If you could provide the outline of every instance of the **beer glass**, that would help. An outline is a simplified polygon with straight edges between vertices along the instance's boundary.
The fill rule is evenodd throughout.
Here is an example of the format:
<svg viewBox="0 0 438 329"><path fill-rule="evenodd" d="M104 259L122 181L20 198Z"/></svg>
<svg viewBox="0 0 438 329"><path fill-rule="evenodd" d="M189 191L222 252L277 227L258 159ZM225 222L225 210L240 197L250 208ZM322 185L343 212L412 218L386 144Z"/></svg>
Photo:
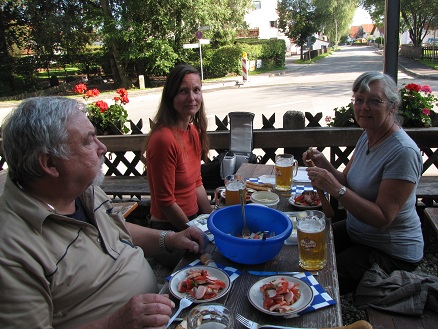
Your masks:
<svg viewBox="0 0 438 329"><path fill-rule="evenodd" d="M198 305L192 309L189 313L187 317L187 324L188 329L205 328L205 329L212 328L212 329L233 328L233 316L229 309L223 305L218 303L206 303Z"/></svg>
<svg viewBox="0 0 438 329"><path fill-rule="evenodd" d="M299 213L296 218L297 233L299 256L299 264L303 269L311 271L318 270L324 268L327 262L327 244L326 223L326 219L323 212L314 210L310 210Z"/></svg>
<svg viewBox="0 0 438 329"><path fill-rule="evenodd" d="M293 176L296 176L298 169L298 164L297 160L295 160L293 155L289 154L279 154L281 155L276 155L275 160L275 188L278 190L286 191L291 189Z"/></svg>
<svg viewBox="0 0 438 329"><path fill-rule="evenodd" d="M225 177L224 181L226 190L225 191L225 202L226 206L231 205L240 204L240 196L239 192L240 190L244 190L244 197L246 201L246 181L244 177L243 176L235 175L230 175Z"/></svg>

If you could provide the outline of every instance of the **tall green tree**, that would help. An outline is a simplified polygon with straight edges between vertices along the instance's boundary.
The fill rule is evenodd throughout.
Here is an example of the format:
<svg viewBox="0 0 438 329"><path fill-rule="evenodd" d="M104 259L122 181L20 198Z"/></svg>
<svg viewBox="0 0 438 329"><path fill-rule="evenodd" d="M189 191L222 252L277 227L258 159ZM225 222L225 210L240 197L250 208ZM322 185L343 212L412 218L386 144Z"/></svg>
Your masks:
<svg viewBox="0 0 438 329"><path fill-rule="evenodd" d="M29 34L29 29L26 27L28 19L23 1L16 1L0 0L0 72L0 95L12 94L15 90L14 81L14 57L13 59L14 48L16 49L24 46Z"/></svg>
<svg viewBox="0 0 438 329"><path fill-rule="evenodd" d="M438 8L438 1L422 0L413 1L409 0L400 0L400 4L401 22L400 26L402 31L408 31L411 40L414 46L421 46L424 38L429 30L434 27L434 21L436 20ZM361 0L363 7L368 11L375 22L383 22L385 13L385 1Z"/></svg>
<svg viewBox="0 0 438 329"><path fill-rule="evenodd" d="M337 47L341 36L348 33L355 11L358 6L358 0L313 0L313 2L321 19L321 25L322 31L335 45Z"/></svg>
<svg viewBox="0 0 438 329"><path fill-rule="evenodd" d="M229 0L225 1L205 0L193 0L189 1L173 0L162 1L148 0L129 0L124 2L123 10L120 14L119 31L117 35L118 43L123 50L120 55L124 60L136 63L137 72L146 76L150 74L166 74L177 61L185 61L194 50L183 50L183 44L199 42L194 35L200 26L210 26L209 30L203 31L204 37L211 40L211 46L216 47L231 43L234 37L236 27L242 25L245 14L252 4L252 0Z"/></svg>
<svg viewBox="0 0 438 329"><path fill-rule="evenodd" d="M321 23L319 14L316 9L316 7L311 0L279 0L277 6L277 10L279 17L279 29L295 42L300 48L300 58L303 59L303 47L313 35L321 30Z"/></svg>
<svg viewBox="0 0 438 329"><path fill-rule="evenodd" d="M79 1L71 0L56 0L52 1L40 0L27 1L26 10L29 19L29 25L31 29L30 39L27 45L40 60L47 68L49 62L55 60L62 60L63 57L73 56L84 51L86 45L90 43L91 39L91 33L93 29L84 16L84 6Z"/></svg>

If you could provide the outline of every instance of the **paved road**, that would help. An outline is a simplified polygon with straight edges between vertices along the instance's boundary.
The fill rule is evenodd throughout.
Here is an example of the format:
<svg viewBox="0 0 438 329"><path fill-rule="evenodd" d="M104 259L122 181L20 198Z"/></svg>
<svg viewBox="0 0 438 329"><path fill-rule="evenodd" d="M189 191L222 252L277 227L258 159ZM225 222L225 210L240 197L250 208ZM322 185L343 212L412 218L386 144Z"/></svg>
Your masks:
<svg viewBox="0 0 438 329"><path fill-rule="evenodd" d="M209 130L216 130L215 115L222 119L231 111L250 111L255 113L254 127L259 129L262 125L262 114L269 118L275 114L277 128L282 127L282 119L284 112L292 110L307 111L313 114L323 112L323 117L333 115L333 108L347 105L351 97L351 84L357 76L366 71L383 71L383 55L371 47L350 47L345 47L329 56L313 64L296 64L292 63L299 57L297 55L287 58L286 69L282 71L273 72L256 75L250 75L248 82L238 87L235 80L242 81L241 77L225 80L204 83L204 97L209 117ZM130 103L126 105L131 120L136 122L142 118L144 125L144 132L148 131L148 120L154 116L161 96L161 88L150 90L130 91ZM421 84L429 84L434 91L438 91L438 80L425 80L419 75L412 77L406 74L407 70L400 70L398 74L398 85L414 81ZM0 107L0 120L4 117L17 102L1 102ZM108 95L106 101L111 102L112 95Z"/></svg>

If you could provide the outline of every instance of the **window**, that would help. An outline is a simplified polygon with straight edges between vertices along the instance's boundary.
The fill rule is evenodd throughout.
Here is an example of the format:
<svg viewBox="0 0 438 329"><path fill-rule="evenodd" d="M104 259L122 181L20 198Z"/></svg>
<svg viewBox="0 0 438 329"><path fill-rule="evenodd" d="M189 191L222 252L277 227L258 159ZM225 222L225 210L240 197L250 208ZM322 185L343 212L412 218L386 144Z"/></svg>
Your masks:
<svg viewBox="0 0 438 329"><path fill-rule="evenodd" d="M261 9L261 1L253 1L253 5L254 9Z"/></svg>
<svg viewBox="0 0 438 329"><path fill-rule="evenodd" d="M270 21L270 27L273 28L278 28L277 21Z"/></svg>

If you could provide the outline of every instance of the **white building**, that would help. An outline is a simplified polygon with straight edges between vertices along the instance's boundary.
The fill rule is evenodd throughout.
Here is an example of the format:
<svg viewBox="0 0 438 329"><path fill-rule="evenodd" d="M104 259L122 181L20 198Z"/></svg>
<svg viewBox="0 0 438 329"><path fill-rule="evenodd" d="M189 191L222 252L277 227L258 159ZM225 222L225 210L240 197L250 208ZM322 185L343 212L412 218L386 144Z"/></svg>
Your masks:
<svg viewBox="0 0 438 329"><path fill-rule="evenodd" d="M295 54L299 53L300 49L296 45L291 43L290 39L278 30L278 22L277 5L277 0L253 0L253 10L246 15L245 16L245 20L251 30L258 30L258 37L261 39L266 39L275 38L284 39L286 43L286 48L288 53ZM320 49L329 45L326 38L321 37L317 34L315 34L316 39L317 39L313 46L313 49Z"/></svg>
<svg viewBox="0 0 438 329"><path fill-rule="evenodd" d="M245 16L245 22L249 25L249 29L258 29L258 37L261 39L267 39L274 38L285 39L287 51L290 51L291 45L289 38L284 35L284 33L279 32L277 24L278 16L276 9L277 7L277 0L253 0L253 10L246 15Z"/></svg>

